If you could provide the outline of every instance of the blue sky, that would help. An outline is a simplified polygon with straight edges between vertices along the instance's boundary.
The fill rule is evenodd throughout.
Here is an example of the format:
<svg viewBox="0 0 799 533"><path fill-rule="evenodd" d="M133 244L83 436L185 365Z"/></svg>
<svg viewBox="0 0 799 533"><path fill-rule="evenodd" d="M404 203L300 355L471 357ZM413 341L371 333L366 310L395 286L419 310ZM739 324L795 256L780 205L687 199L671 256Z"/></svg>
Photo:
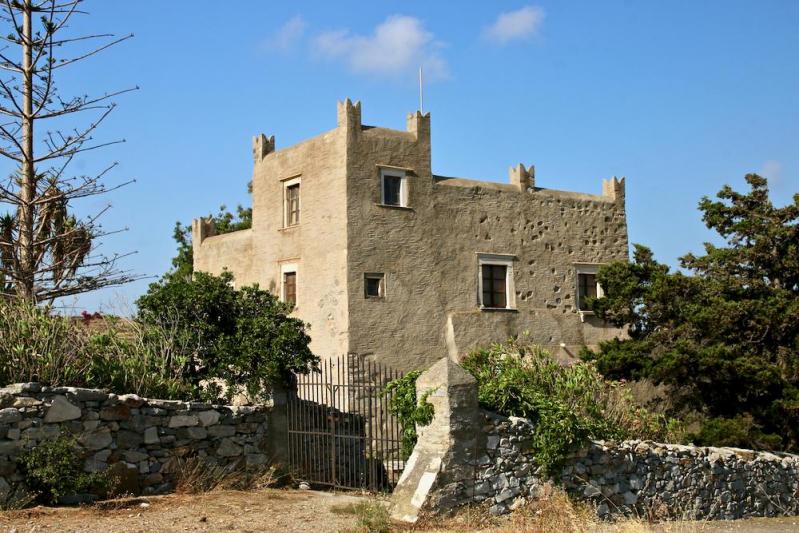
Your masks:
<svg viewBox="0 0 799 533"><path fill-rule="evenodd" d="M781 205L799 188L799 1L613 2L350 2L235 2L236 9L209 0L177 1L138 0L129 2L89 0L89 15L73 25L73 31L134 32L135 38L62 75L61 91L97 92L139 85L142 90L117 98L120 107L99 133L102 139L126 138L127 143L80 157L74 171L88 172L116 159L120 163L108 183L137 178L137 184L78 206L87 213L109 201L114 205L104 220L105 229L131 228L104 241L106 251L138 251L123 265L137 273L156 276L166 271L175 248L170 236L175 220L188 221L224 205L249 204L246 186L251 174L250 136L260 132L275 135L279 149L335 126L335 100L361 99L364 123L404 129L404 115L418 107L417 67L426 65L425 109L432 113L433 167L435 173L507 181L507 167L520 162L535 164L540 187L600 193L602 177L626 176L630 241L651 245L659 259L675 265L676 258L710 238L695 208L701 195L713 195L725 182L742 189L745 172L761 172L771 179L774 200ZM118 308L117 299L130 303L147 288L145 281L80 297L74 304L80 309Z"/></svg>

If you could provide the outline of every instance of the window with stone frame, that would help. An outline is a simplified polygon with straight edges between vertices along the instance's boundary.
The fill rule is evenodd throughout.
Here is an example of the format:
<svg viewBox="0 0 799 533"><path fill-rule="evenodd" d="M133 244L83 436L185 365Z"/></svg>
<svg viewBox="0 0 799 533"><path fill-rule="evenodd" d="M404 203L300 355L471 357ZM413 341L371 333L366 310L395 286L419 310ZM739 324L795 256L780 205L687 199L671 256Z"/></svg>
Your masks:
<svg viewBox="0 0 799 533"><path fill-rule="evenodd" d="M597 276L599 265L577 265L577 272L576 286L577 292L577 306L580 311L589 314L591 310L588 304L588 300L598 298L603 296L603 292L601 286L598 281Z"/></svg>
<svg viewBox="0 0 799 533"><path fill-rule="evenodd" d="M480 254L478 258L479 270L478 278L479 290L479 304L482 309L515 309L515 305L513 289L513 255Z"/></svg>
<svg viewBox="0 0 799 533"><path fill-rule="evenodd" d="M300 210L301 206L300 197L300 181L298 177L284 182L284 227L290 227L300 224Z"/></svg>
<svg viewBox="0 0 799 533"><path fill-rule="evenodd" d="M392 169L383 169L381 172L381 202L383 205L399 207L407 207L407 178L404 171Z"/></svg>
<svg viewBox="0 0 799 533"><path fill-rule="evenodd" d="M283 301L296 306L297 296L297 275L296 271L285 271L283 275L282 285Z"/></svg>

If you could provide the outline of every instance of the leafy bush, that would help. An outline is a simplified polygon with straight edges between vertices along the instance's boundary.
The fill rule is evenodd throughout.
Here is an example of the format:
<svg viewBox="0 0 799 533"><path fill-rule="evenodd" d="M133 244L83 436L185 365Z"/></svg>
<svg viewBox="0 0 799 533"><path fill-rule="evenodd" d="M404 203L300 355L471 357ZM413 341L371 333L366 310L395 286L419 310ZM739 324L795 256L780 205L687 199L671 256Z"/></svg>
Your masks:
<svg viewBox="0 0 799 533"><path fill-rule="evenodd" d="M89 338L71 319L52 315L46 310L16 299L0 299L0 384L37 381L56 384L73 384L81 382L90 367L90 363L85 356L85 348Z"/></svg>
<svg viewBox="0 0 799 533"><path fill-rule="evenodd" d="M461 363L477 380L479 388L479 399L482 406L506 416L517 416L531 419L534 425L532 449L539 464L552 472L572 450L592 439L620 440L633 438L668 441L675 437L678 425L635 404L630 393L622 383L604 380L591 363L579 363L569 366L560 365L543 349L516 340L475 351Z"/></svg>
<svg viewBox="0 0 799 533"><path fill-rule="evenodd" d="M385 386L384 395L392 394L389 403L389 412L398 417L402 430L402 444L401 453L403 459L407 459L411 454L418 438L416 427L418 425L424 426L431 423L434 413L433 405L427 402L427 396L434 391L426 391L417 402L416 381L421 373L420 371L412 371L402 377L391 381Z"/></svg>
<svg viewBox="0 0 799 533"><path fill-rule="evenodd" d="M225 395L229 398L244 387L251 398L267 398L270 392L270 384L287 380L292 372L306 373L317 367L319 359L310 351L306 324L299 319L288 316L292 308L256 285L235 290L232 285L233 277L228 271L219 276L198 272L191 278L169 277L151 285L147 293L138 300L140 322L174 332L178 341L176 345L184 363L182 377L196 388L203 388L213 398L221 392L214 382L221 379L226 385Z"/></svg>
<svg viewBox="0 0 799 533"><path fill-rule="evenodd" d="M47 308L40 308L19 300L0 300L0 386L10 383L36 381L51 385L106 388L119 393L133 393L153 397L189 399L196 396L193 388L182 376L183 363L176 337L172 332L156 326L147 326L130 322L123 324L110 318L101 323L101 327L89 329L72 319L50 313Z"/></svg>
<svg viewBox="0 0 799 533"><path fill-rule="evenodd" d="M108 483L108 476L103 473L87 473L83 471L83 462L84 458L73 438L62 435L58 439L44 442L20 455L17 460L22 470L26 484L37 496L43 503L57 503L60 498L86 492L92 490L106 490Z"/></svg>

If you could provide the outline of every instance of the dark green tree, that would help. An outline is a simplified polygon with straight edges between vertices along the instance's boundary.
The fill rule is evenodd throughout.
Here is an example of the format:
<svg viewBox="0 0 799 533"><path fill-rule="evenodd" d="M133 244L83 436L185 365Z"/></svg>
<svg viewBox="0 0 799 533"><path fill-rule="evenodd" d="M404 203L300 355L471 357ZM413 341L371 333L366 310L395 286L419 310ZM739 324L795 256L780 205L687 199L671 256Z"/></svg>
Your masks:
<svg viewBox="0 0 799 533"><path fill-rule="evenodd" d="M776 207L769 199L767 179L751 173L745 177L751 191L742 194L725 185L714 200L704 197L698 205L706 225L726 241L721 247L706 242L704 255L688 254L679 260L686 273L674 272L654 259L650 249L636 245L632 263L614 263L601 269L598 277L606 295L591 302L595 314L629 330L629 338L602 343L597 353L583 352L586 358L596 360L600 372L613 379L647 379L670 386L673 412L695 411L704 416L704 424L694 440L704 444L730 444L771 449L799 450L799 193L785 207Z"/></svg>
<svg viewBox="0 0 799 533"><path fill-rule="evenodd" d="M137 300L139 321L167 328L181 338L178 345L185 346L186 369L183 373L195 387L204 388L213 399L220 393L208 380L222 380L225 384L228 398L243 386L252 398L267 398L272 384L286 381L291 372L305 373L317 367L318 359L310 350L306 324L300 320L289 316L291 306L278 300L275 296L255 285L236 290L232 287L233 277L228 271L219 276L196 271L191 277L170 276L150 285L148 292Z"/></svg>

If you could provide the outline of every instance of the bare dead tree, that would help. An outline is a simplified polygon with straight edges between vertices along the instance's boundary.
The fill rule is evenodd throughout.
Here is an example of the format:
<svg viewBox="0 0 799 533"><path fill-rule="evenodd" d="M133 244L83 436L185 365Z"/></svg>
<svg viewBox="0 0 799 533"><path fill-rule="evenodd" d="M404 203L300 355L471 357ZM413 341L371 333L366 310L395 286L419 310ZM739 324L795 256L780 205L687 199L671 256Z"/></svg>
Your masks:
<svg viewBox="0 0 799 533"><path fill-rule="evenodd" d="M38 303L132 281L134 277L116 267L120 254L106 255L98 252L98 239L106 235L97 221L108 208L82 220L71 213L72 201L109 192L130 182L108 187L102 181L116 162L95 175L68 176L67 169L77 154L122 142L118 140L102 142L94 140L95 131L117 106L111 99L138 87L100 94L63 97L56 88L53 78L59 70L76 64L132 37L103 34L68 36L70 20L86 13L80 9L84 0L0 0L0 23L9 27L0 37L0 155L14 162L18 169L12 176L0 181L0 208L5 203L11 210L0 218L0 294L13 295ZM73 127L71 121L86 116L81 127Z"/></svg>

